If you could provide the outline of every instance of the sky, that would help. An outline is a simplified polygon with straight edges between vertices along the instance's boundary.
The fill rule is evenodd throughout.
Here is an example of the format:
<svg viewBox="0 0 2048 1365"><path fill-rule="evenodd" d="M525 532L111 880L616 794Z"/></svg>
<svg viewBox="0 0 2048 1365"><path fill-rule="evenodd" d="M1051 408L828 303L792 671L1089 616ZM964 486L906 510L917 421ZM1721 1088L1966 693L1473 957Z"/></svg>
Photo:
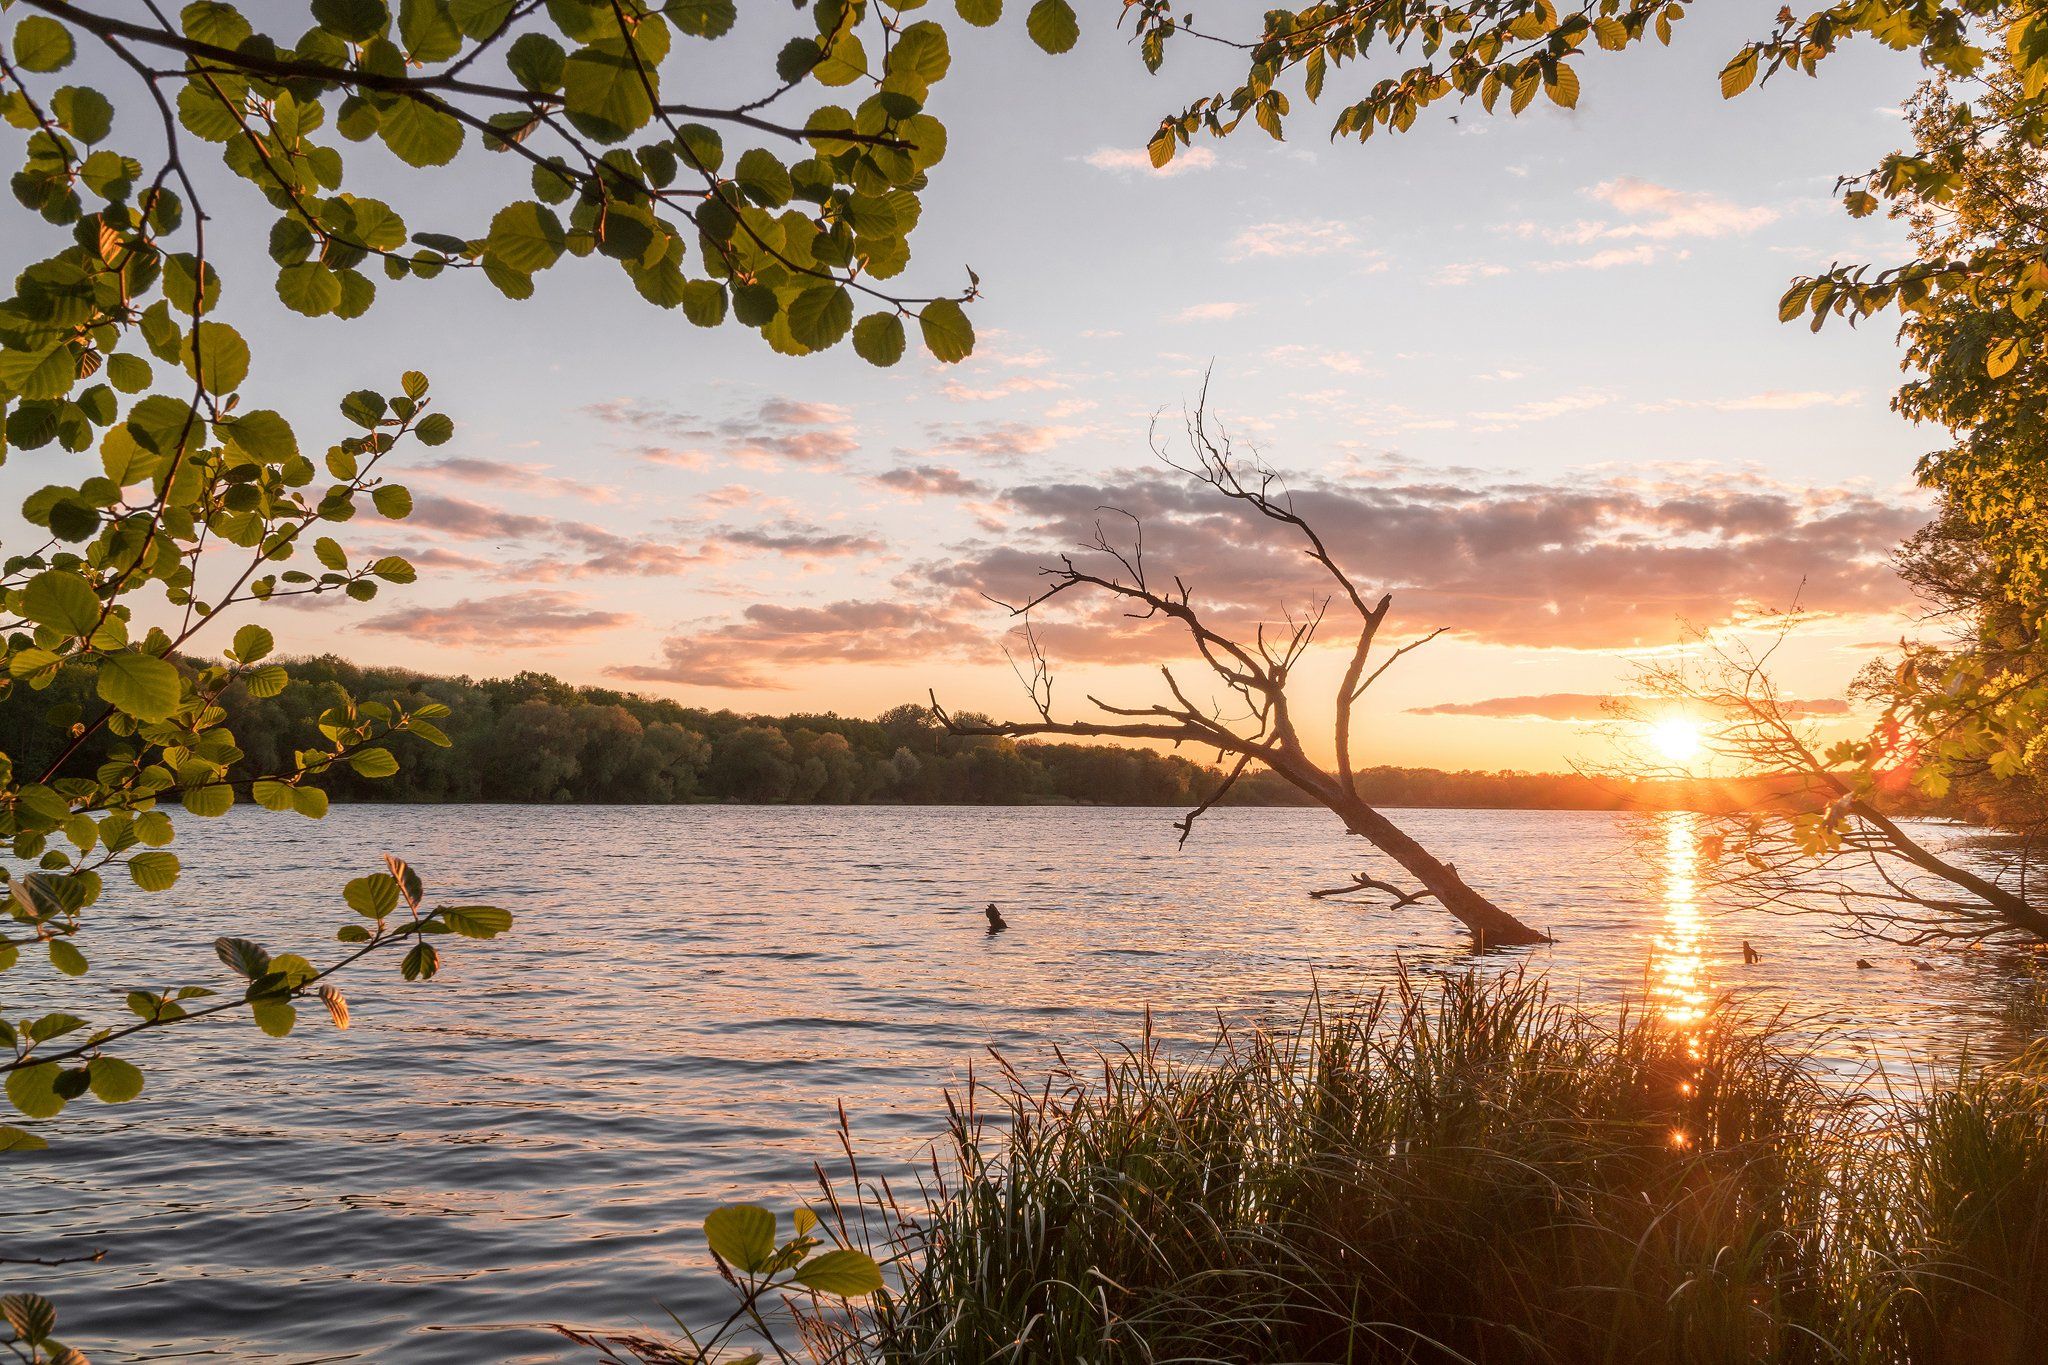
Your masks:
<svg viewBox="0 0 2048 1365"><path fill-rule="evenodd" d="M364 319L304 321L275 304L261 260L229 269L225 312L255 343L249 401L283 409L315 445L339 436L338 396L422 369L459 430L448 445L403 453L412 519L349 528L351 546L413 558L421 581L375 600L266 611L282 647L434 672L496 677L526 669L738 711L870 714L935 690L948 706L1022 718L1026 700L1004 652L1016 623L995 603L1029 593L1036 569L1094 534L1143 523L1148 564L1188 581L1197 604L1238 627L1303 611L1319 592L1293 545L1195 489L1152 451L1201 391L1236 443L1272 464L1362 586L1393 591L1390 644L1443 629L1373 690L1359 761L1454 767L1562 769L1603 743L1587 724L1644 661L1796 600L1811 616L1782 654L1787 692L1823 701L1914 622L1885 555L1929 513L1911 470L1938 438L1889 414L1899 358L1889 322L1813 335L1774 316L1787 281L1832 262L1899 259L1899 229L1842 214L1831 187L1900 144L1912 61L1867 47L1723 103L1715 75L1743 38L1768 30L1774 5L1701 6L1670 48L1587 55L1578 109L1427 117L1407 136L1330 144L1327 113L1299 101L1284 145L1249 129L1151 171L1142 149L1159 116L1223 85L1229 69L1186 44L1152 77L1097 4L1073 54L1039 54L1016 23L953 34L954 69L934 96L950 149L933 174L908 279L940 293L980 274L976 354L955 367L918 355L878 372L844 347L817 357L780 358L737 325L709 333L643 303L607 262L564 263L516 305L467 272L385 287ZM1067 616L1044 628L1061 704L1153 702L1172 640L1113 617ZM475 235L524 177L474 151L435 177L379 168L364 179L421 227ZM706 80L757 74L791 23L787 6L749 5ZM270 220L229 183L211 191L218 232L254 252ZM18 269L46 239L11 205L0 218L0 263ZM50 478L54 448L15 457L0 477L15 498ZM1342 662L1333 648L1306 663L1300 681L1326 694Z"/></svg>

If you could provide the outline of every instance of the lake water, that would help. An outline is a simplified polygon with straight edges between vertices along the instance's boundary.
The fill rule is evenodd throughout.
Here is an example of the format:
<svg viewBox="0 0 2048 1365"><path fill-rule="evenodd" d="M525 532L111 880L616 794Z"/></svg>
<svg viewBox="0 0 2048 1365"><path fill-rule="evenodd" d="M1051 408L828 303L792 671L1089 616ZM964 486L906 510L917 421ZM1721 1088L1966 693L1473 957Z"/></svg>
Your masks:
<svg viewBox="0 0 2048 1365"><path fill-rule="evenodd" d="M810 1193L812 1162L836 1163L836 1105L845 1104L863 1152L906 1158L937 1131L942 1090L991 1044L1022 1060L1133 1037L1149 1007L1168 1038L1199 1038L1217 1014L1295 1013L1314 988L1339 995L1379 988L1397 970L1460 970L1471 962L1453 921L1425 905L1397 912L1305 894L1347 880L1363 849L1319 810L1219 810L1177 852L1168 811L1124 809L339 807L321 823L239 809L180 850L188 869L173 894L110 897L89 947L97 986L221 979L209 941L231 931L323 960L342 908L339 885L392 850L422 869L430 900L498 902L519 916L512 938L484 945L455 939L439 981L404 986L390 962L346 977L356 1026L340 1034L307 1011L290 1039L266 1040L245 1023L196 1025L156 1041L146 1096L116 1110L82 1100L50 1129L55 1151L7 1160L0 1202L6 1256L108 1252L99 1266L8 1275L7 1287L57 1286L68 1339L103 1361L227 1358L239 1361L536 1362L586 1358L537 1325L555 1321L628 1327L721 1316L728 1301L708 1270L697 1228L711 1206L746 1197L784 1207ZM1796 1013L1843 1069L1999 1036L2004 964L1991 954L1941 954L1922 972L1901 951L1832 938L1813 922L1719 914L1694 893L1692 817L1543 812L1411 811L1400 818L1484 891L1559 938L1556 947L1488 957L1487 968L1525 962L1597 1000L1650 991L1679 1016L1723 991ZM988 936L980 906L999 901L1014 928ZM1743 937L1765 956L1743 967ZM27 1013L12 979L9 1014Z"/></svg>

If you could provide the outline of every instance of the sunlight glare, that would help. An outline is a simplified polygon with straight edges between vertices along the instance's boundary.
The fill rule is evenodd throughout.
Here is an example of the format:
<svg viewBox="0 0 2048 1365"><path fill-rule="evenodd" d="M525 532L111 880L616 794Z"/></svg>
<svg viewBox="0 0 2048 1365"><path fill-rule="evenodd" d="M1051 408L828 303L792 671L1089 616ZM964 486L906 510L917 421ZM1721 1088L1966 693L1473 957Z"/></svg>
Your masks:
<svg viewBox="0 0 2048 1365"><path fill-rule="evenodd" d="M1699 755L1702 749L1702 737L1699 727L1687 717L1675 715L1662 718L1649 727L1648 737L1653 747L1666 759L1679 764L1689 763Z"/></svg>

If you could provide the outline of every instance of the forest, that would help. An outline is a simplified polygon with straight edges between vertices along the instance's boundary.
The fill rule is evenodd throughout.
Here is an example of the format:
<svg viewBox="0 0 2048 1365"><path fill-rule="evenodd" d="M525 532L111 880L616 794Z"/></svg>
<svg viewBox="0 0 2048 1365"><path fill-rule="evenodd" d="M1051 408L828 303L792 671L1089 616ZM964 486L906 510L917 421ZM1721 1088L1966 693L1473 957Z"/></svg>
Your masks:
<svg viewBox="0 0 2048 1365"><path fill-rule="evenodd" d="M755 715L691 707L668 699L569 683L539 671L481 680L358 665L332 655L285 660L290 679L276 695L259 698L237 685L218 699L242 755L230 773L253 776L289 766L325 711L355 698L393 703L407 710L438 702L449 709L437 726L451 744L407 743L397 773L373 779L337 764L321 781L335 801L656 804L698 802L825 804L1013 804L1192 805L1215 783L1215 769L1188 756L1098 743L1049 743L953 734L921 703L904 703L871 720L827 714ZM1464 771L1379 766L1360 769L1360 789L1386 806L1536 809L1682 808L1725 805L1707 787L1566 774ZM39 694L18 688L0 700L0 744L21 763L46 763L94 694L90 671L78 668ZM1231 805L1313 805L1273 773L1250 774L1224 798ZM119 741L102 733L82 753L103 762Z"/></svg>

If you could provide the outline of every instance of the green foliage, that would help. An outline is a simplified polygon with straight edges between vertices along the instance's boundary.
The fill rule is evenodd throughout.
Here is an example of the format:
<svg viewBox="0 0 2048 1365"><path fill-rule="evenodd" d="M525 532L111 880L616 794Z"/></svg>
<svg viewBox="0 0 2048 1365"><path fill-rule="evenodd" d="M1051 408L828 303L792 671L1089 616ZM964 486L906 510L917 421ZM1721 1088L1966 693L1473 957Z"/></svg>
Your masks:
<svg viewBox="0 0 2048 1365"><path fill-rule="evenodd" d="M945 21L919 14L923 0L808 0L761 97L718 108L689 104L700 74L726 60L704 46L728 35L737 11L731 0L559 0L545 5L476 0L317 0L311 29L214 0L195 0L170 25L136 24L124 5L86 5L24 16L11 35L0 114L30 135L15 197L80 240L69 269L122 276L128 298L163 276L167 303L150 348L223 396L241 386L251 358L232 328L175 316L212 310L219 281L193 257L158 260L140 228L170 233L195 193L173 156L146 178L142 161L98 146L112 131L113 102L100 90L36 82L68 66L80 41L168 67L176 155L189 159L211 143L228 169L262 196L279 299L305 316L360 316L386 281L476 269L509 298L530 297L538 275L571 258L609 258L643 298L709 326L734 318L789 355L832 348L847 335L854 295L882 304L891 316L917 314L935 302L885 285L906 270L929 176L946 153L945 129L929 107L952 62ZM411 222L446 207L432 202L401 208L350 189L349 160L383 155L412 168L441 167L474 150L498 155L536 198L513 195L482 220L424 227ZM67 318L0 362L0 397L55 401L109 351L86 318ZM1079 30L1067 0L1038 0L1024 26L1046 52L1066 52ZM945 326L933 354L958 360L973 341L963 321ZM961 4L965 24L994 24L1000 3ZM726 170L720 131L770 144L746 147ZM977 295L971 274L966 289L941 301L954 308ZM80 189L108 201L95 210Z"/></svg>

